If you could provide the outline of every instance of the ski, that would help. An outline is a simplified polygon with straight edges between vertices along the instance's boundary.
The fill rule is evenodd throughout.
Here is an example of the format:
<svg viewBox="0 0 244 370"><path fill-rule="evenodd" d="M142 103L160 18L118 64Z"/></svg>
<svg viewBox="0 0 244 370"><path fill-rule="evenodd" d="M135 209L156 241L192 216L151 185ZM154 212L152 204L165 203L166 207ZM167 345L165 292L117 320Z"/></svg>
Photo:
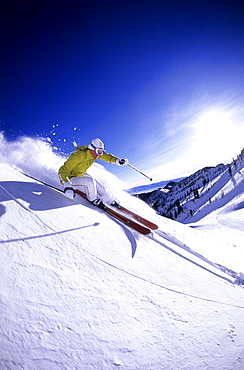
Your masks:
<svg viewBox="0 0 244 370"><path fill-rule="evenodd" d="M129 227L144 235L148 235L151 233L151 229L148 228L128 218L120 213L117 212L106 205L105 204L104 209L100 209L102 210L108 214L124 224ZM77 189L75 189L75 193L79 195L88 201L86 194Z"/></svg>
<svg viewBox="0 0 244 370"><path fill-rule="evenodd" d="M157 225L146 219L142 217L130 210L116 203L113 203L110 205L118 209L122 212L129 215L135 220L139 222L145 226L151 229L151 230L155 230L158 229L158 225Z"/></svg>

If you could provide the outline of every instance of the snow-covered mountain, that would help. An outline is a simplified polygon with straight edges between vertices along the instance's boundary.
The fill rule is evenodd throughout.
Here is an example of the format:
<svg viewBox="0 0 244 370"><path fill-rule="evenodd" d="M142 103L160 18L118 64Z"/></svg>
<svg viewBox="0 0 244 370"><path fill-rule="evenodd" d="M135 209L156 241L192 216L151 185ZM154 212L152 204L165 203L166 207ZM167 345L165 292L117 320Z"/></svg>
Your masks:
<svg viewBox="0 0 244 370"><path fill-rule="evenodd" d="M217 201L210 204L219 206L198 222L186 225L158 215L141 200L126 193L118 180L98 165L93 169L95 175L112 187L111 191L127 206L158 224L160 232L145 237L129 229L78 197L73 200L66 198L63 194L30 179L22 174L20 170L58 187L57 169L63 160L52 151L49 144L39 139L26 138L19 142L7 143L2 138L0 154L0 283L0 370L108 370L112 369L141 370L242 370L244 366L244 287L234 284L235 278L228 271L243 272L244 251L243 247L244 197L239 178L244 176L243 167L239 168L226 183L232 182L240 190L221 206ZM228 267L223 273L215 264Z"/></svg>
<svg viewBox="0 0 244 370"><path fill-rule="evenodd" d="M144 187L144 192L137 192L138 189L132 189L131 193L139 197L156 210L158 214L165 216L183 223L190 223L198 221L217 208L220 208L229 202L239 194L244 188L243 170L244 162L244 148L242 151L232 163L226 165L222 164L215 167L207 167L200 170L190 176L185 178L180 181L174 180L163 184L152 191L148 188Z"/></svg>

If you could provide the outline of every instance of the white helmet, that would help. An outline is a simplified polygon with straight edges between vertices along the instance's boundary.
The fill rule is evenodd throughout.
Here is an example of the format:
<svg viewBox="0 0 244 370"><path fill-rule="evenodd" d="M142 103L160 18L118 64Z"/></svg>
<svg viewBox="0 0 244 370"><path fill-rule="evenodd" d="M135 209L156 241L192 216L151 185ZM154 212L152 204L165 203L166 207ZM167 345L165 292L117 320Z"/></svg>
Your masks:
<svg viewBox="0 0 244 370"><path fill-rule="evenodd" d="M89 143L88 148L92 150L95 150L98 155L102 155L103 153L104 152L105 152L104 148L104 144L101 139L97 138L95 139L94 139Z"/></svg>

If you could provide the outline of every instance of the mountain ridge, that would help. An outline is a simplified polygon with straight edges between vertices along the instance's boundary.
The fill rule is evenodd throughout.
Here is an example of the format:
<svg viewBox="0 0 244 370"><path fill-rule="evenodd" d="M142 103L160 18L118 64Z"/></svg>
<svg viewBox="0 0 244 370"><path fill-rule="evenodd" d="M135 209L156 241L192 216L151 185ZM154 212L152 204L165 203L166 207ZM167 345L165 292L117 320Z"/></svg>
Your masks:
<svg viewBox="0 0 244 370"><path fill-rule="evenodd" d="M224 203L224 201L220 202L219 200L229 194L231 190L223 191L229 181L234 181L234 175L243 168L244 162L244 149L230 164L220 164L214 167L205 167L191 175L178 181L176 180L172 180L166 183L162 182L162 186L152 191L138 193L131 189L131 193L136 196L137 196L148 204L160 215L180 222L187 223L195 222L205 216L208 207L209 212L216 207L209 206L212 202L218 200L219 202L219 206ZM240 193L244 187L242 178L240 178L238 184L234 184L234 187L238 186Z"/></svg>

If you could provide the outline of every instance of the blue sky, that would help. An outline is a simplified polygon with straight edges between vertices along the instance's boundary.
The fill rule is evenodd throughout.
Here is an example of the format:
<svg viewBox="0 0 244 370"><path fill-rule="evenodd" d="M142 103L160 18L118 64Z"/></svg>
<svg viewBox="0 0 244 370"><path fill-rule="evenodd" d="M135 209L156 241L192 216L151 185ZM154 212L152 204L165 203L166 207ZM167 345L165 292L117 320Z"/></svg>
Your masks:
<svg viewBox="0 0 244 370"><path fill-rule="evenodd" d="M202 167L228 161L238 154L243 146L244 128L244 11L240 2L232 1L134 1L72 1L67 2L51 1L19 2L13 6L7 1L1 12L1 71L0 127L10 141L22 135L50 137L60 152L68 153L73 149L71 141L75 140L79 145L88 144L91 139L99 137L104 141L107 151L119 156L126 156L131 163L157 181L184 176ZM146 179L128 167L123 169L105 164L107 169L133 185L139 182L145 183Z"/></svg>

